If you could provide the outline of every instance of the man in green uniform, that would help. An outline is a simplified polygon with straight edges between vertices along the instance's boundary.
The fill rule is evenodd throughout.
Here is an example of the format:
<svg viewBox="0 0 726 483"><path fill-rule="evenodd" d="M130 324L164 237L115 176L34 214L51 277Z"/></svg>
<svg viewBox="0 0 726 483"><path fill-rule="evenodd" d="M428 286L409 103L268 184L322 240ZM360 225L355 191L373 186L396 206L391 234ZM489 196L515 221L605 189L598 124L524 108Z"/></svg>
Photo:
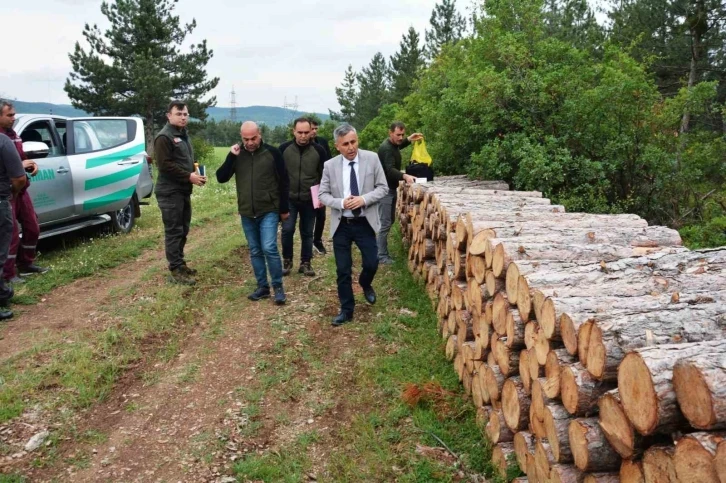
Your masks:
<svg viewBox="0 0 726 483"><path fill-rule="evenodd" d="M184 258L184 249L189 231L192 212L191 197L193 186L204 186L207 178L195 172L193 152L186 127L189 119L189 114L186 104L181 101L172 101L169 105L166 116L168 121L162 130L155 136L154 151L158 168L158 174L155 192L162 217L165 233L165 252L171 273L170 282L191 285L196 283L194 276L197 271L188 267Z"/></svg>

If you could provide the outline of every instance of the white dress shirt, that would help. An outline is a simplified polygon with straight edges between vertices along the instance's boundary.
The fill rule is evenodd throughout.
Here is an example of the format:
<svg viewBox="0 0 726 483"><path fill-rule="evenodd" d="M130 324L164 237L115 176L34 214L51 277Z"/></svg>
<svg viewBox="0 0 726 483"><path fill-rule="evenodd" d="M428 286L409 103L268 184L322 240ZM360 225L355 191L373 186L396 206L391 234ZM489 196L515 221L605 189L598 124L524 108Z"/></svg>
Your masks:
<svg viewBox="0 0 726 483"><path fill-rule="evenodd" d="M350 163L354 162L353 168L355 171L356 177L358 184L359 195L362 195L361 191L362 187L362 181L359 175L359 157L357 153L356 156L352 161L342 156L343 166L342 174L343 178L343 200L341 203L341 207L343 210L343 217L355 217L351 210L345 209L344 205L345 199L351 196L350 187L350 172L351 168ZM360 216L363 216L365 212L365 206L361 207L361 212Z"/></svg>

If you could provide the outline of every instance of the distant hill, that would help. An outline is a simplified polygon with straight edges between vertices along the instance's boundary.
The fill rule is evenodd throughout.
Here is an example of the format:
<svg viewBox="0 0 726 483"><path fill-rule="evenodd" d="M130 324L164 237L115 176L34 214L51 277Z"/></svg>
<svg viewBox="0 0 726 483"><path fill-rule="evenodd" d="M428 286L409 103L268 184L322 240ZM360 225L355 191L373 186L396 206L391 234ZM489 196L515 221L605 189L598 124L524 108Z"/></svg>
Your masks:
<svg viewBox="0 0 726 483"><path fill-rule="evenodd" d="M259 123L263 123L272 127L279 125L285 125L298 115L302 115L304 113L296 113L288 109L270 106L251 106L247 107L237 107L237 121L252 120ZM17 112L29 114L46 114L51 113L55 115L71 117L76 117L87 116L88 114L81 110L77 109L70 105L33 102L13 101ZM226 119L230 119L230 107L213 107L208 110L209 117L219 121ZM318 113L316 114L324 121L330 117L326 114Z"/></svg>

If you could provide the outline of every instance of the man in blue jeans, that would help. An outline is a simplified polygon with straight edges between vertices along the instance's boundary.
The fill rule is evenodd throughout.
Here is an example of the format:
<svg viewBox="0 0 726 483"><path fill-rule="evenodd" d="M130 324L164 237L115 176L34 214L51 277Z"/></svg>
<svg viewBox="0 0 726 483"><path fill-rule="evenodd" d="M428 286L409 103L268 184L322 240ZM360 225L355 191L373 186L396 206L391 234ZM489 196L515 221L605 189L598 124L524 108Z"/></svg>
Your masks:
<svg viewBox="0 0 726 483"><path fill-rule="evenodd" d="M267 275L268 269L274 293L274 301L278 306L287 302L282 282L282 262L277 246L277 229L280 219L285 220L289 217L289 179L283 158L277 149L263 142L260 130L256 123L248 121L241 125L242 144L233 145L223 165L215 172L218 182L225 183L235 176L239 212L244 233L249 245L251 261L257 282L257 289L247 297L254 302L271 296Z"/></svg>

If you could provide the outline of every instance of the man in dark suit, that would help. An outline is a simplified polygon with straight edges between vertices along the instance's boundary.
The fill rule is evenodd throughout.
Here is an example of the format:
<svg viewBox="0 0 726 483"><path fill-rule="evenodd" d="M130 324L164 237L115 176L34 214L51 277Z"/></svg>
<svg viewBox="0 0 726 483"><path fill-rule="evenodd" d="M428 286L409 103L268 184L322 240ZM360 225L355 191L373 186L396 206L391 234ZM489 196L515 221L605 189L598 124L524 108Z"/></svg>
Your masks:
<svg viewBox="0 0 726 483"><path fill-rule="evenodd" d="M326 162L324 168L319 194L320 201L331 209L331 231L336 264L338 293L341 306L340 313L333 319L332 326L339 326L352 320L355 306L352 285L352 242L358 246L362 257L362 268L359 278L359 283L363 289L366 301L370 304L376 303L376 295L372 285L378 266L376 234L380 228L380 222L377 204L388 192L386 177L377 154L373 152L359 149L357 131L347 123L335 128L334 135L335 146L341 154Z"/></svg>

